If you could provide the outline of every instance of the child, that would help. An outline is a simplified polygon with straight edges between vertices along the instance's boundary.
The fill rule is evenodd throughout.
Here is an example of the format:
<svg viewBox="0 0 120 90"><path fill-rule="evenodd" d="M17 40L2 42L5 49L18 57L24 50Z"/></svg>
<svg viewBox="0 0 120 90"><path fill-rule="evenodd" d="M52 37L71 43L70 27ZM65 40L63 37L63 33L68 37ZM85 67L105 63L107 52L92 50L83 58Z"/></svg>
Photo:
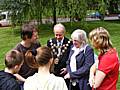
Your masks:
<svg viewBox="0 0 120 90"><path fill-rule="evenodd" d="M35 73L34 75L27 78L24 84L24 90L68 90L65 82L63 78L62 77L58 77L51 73L50 72L50 68L52 67L53 63L53 54L50 48L48 47L41 47L37 49L37 53L36 57L33 56L31 51L28 51L26 54L26 60L28 60L29 65L33 67L34 68L38 68L38 73Z"/></svg>
<svg viewBox="0 0 120 90"><path fill-rule="evenodd" d="M0 71L0 90L20 90L20 87L17 81L16 82L16 78L13 74L19 73L18 72L20 69L23 62L23 57L21 53L16 50L12 50L6 54L5 59L5 67L6 65L5 70Z"/></svg>

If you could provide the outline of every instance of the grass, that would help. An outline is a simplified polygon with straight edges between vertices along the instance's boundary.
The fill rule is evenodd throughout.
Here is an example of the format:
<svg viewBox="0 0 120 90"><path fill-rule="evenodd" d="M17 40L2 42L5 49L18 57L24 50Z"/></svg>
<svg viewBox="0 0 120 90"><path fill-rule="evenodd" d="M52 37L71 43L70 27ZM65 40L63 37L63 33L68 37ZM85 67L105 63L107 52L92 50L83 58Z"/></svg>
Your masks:
<svg viewBox="0 0 120 90"><path fill-rule="evenodd" d="M119 58L120 56L120 36L119 38L120 34L120 22L118 21L110 21L112 22L106 21L103 22L99 21L95 22L97 21L93 22L86 22L84 28L79 22L77 23L62 23L65 25L66 29L66 36L70 38L70 36L73 30L80 28L85 30L88 33L93 29L97 27L100 27L101 26L107 29L109 32L111 36L111 39L113 43L113 46L116 47L119 54ZM20 33L18 28L15 29L15 30L9 27L4 27L0 28L0 70L4 68L4 57L5 53L11 49L19 42L20 42L21 38L20 40ZM47 40L53 37L54 37L52 29L52 25L48 24L49 25L41 25L39 29L40 30L39 33L39 41L40 41L42 45L46 45ZM117 86L117 90L120 90L120 76L118 82Z"/></svg>

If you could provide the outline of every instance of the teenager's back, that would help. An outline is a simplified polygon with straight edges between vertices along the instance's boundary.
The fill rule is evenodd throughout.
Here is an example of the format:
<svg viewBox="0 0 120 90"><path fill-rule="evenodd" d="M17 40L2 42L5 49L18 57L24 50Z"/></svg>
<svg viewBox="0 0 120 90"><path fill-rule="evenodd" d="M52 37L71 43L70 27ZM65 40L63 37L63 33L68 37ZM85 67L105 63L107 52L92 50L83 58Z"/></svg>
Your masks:
<svg viewBox="0 0 120 90"><path fill-rule="evenodd" d="M62 77L58 77L53 74L50 74L48 77L44 78L41 77L40 74L37 73L27 79L24 85L24 90L68 90L65 82L63 78Z"/></svg>

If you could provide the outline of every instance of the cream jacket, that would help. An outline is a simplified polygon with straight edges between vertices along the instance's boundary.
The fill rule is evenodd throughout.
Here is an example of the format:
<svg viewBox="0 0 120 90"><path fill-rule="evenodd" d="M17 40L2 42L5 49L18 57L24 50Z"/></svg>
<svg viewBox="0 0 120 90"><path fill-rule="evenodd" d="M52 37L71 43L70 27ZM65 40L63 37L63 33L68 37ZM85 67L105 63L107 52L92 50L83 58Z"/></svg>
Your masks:
<svg viewBox="0 0 120 90"><path fill-rule="evenodd" d="M44 77L42 81L40 75L41 74L35 73L34 75L27 78L24 84L24 90L68 90L68 89L64 80L62 77L58 77L53 74L50 74L50 76L45 78ZM40 82L43 81L45 82Z"/></svg>

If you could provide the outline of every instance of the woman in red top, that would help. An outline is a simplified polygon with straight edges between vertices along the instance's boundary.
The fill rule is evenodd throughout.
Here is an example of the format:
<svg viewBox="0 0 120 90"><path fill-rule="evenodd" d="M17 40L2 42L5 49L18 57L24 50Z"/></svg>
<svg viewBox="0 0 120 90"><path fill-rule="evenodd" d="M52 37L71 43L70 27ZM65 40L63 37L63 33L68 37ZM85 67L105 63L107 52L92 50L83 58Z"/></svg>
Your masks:
<svg viewBox="0 0 120 90"><path fill-rule="evenodd" d="M96 48L100 53L98 58L99 62L98 61L98 65L97 67L96 62L91 68L90 73L90 77L89 81L90 85L94 88L96 88L96 90L116 90L116 86L118 78L119 70L119 65L118 54L115 48L114 49L110 40L108 31L102 27L98 27L100 28L97 28L93 30L89 33L89 37L94 48Z"/></svg>

